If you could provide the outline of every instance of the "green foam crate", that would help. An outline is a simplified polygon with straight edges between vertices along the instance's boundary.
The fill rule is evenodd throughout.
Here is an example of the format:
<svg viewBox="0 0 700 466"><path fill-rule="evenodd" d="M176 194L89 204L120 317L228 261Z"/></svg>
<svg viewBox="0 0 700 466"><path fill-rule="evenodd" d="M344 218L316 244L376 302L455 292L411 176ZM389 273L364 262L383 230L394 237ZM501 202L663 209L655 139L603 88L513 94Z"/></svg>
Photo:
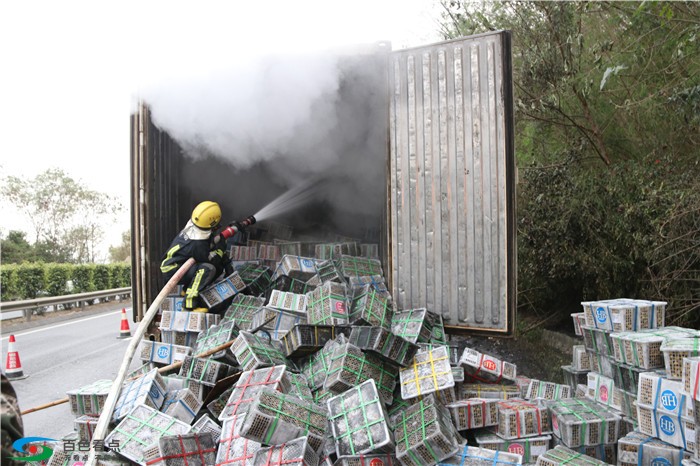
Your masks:
<svg viewBox="0 0 700 466"><path fill-rule="evenodd" d="M307 319L309 324L316 325L348 325L349 321L349 302L347 285L333 282L325 282L319 287L307 294L308 299L307 304Z"/></svg>
<svg viewBox="0 0 700 466"><path fill-rule="evenodd" d="M258 368L282 365L294 366L286 358L278 341L270 341L263 337L247 332L241 332L232 344L230 349L241 368L246 371Z"/></svg>
<svg viewBox="0 0 700 466"><path fill-rule="evenodd" d="M231 303L225 312L223 317L221 323L229 322L233 322L236 328L240 330L251 330L253 317L258 310L265 305L265 298L240 294L235 296Z"/></svg>
<svg viewBox="0 0 700 466"><path fill-rule="evenodd" d="M309 445L316 452L320 452L325 442L328 421L326 409L292 395L286 395L269 388L264 388L258 394L245 416L240 434L244 437L268 445L276 445L303 436L308 436Z"/></svg>
<svg viewBox="0 0 700 466"><path fill-rule="evenodd" d="M393 333L413 343L423 342L428 343L432 337L432 321L426 308L421 308L413 309L397 311L392 315L391 329Z"/></svg>
<svg viewBox="0 0 700 466"><path fill-rule="evenodd" d="M412 364L408 367L399 371L402 398L407 399L454 387L455 383L450 364L449 355L446 347L440 346L432 350L424 351L420 351L415 354Z"/></svg>
<svg viewBox="0 0 700 466"><path fill-rule="evenodd" d="M349 338L349 342L354 345L365 351L370 351L378 355L388 362L395 365L404 366L411 364L415 355L418 350L418 346L394 334L388 330L381 327L353 326Z"/></svg>
<svg viewBox="0 0 700 466"><path fill-rule="evenodd" d="M339 457L363 455L373 453L391 453L395 449L392 432L389 427L385 410L374 380L367 380L357 386L327 400L328 411L331 430L336 443L336 452Z"/></svg>
<svg viewBox="0 0 700 466"><path fill-rule="evenodd" d="M137 463L145 464L147 450L153 446L162 436L180 435L190 433L191 426L149 406L143 405L136 405L121 421L105 439L105 444L118 443L119 447L119 454Z"/></svg>
<svg viewBox="0 0 700 466"><path fill-rule="evenodd" d="M458 433L447 409L431 395L427 395L417 403L409 407L398 415L395 421L394 436L396 444L396 458L402 465L411 466L419 466L438 463L457 454L463 440Z"/></svg>
<svg viewBox="0 0 700 466"><path fill-rule="evenodd" d="M390 405L393 400L393 392L395 387L398 370L395 366L386 363L380 358L370 353L365 353L355 346L349 343L336 347L330 358L328 371L324 385L325 389L337 394L349 389L369 379L374 379L381 397L385 404Z"/></svg>
<svg viewBox="0 0 700 466"><path fill-rule="evenodd" d="M285 354L289 358L298 358L310 355L323 348L326 343L340 334L350 335L351 327L313 325L305 324L296 324L281 339Z"/></svg>
<svg viewBox="0 0 700 466"><path fill-rule="evenodd" d="M381 327L387 330L391 329L393 310L393 304L390 296L385 293L377 291L372 285L368 284L361 288L353 299L349 316L349 320L352 325L365 325Z"/></svg>

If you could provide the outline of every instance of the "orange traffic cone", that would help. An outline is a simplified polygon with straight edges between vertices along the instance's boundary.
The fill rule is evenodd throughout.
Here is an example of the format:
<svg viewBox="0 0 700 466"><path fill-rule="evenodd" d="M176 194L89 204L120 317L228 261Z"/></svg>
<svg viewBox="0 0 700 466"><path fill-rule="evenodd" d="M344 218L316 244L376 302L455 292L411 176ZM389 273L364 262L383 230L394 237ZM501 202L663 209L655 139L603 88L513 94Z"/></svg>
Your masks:
<svg viewBox="0 0 700 466"><path fill-rule="evenodd" d="M8 345L6 363L5 373L8 378L14 380L23 379L27 377L23 373L23 372L19 355L15 348L15 339L14 335L10 335Z"/></svg>
<svg viewBox="0 0 700 466"><path fill-rule="evenodd" d="M121 322L120 333L118 337L116 338L121 339L132 337L131 336L130 329L126 314L126 312L125 308L122 309Z"/></svg>

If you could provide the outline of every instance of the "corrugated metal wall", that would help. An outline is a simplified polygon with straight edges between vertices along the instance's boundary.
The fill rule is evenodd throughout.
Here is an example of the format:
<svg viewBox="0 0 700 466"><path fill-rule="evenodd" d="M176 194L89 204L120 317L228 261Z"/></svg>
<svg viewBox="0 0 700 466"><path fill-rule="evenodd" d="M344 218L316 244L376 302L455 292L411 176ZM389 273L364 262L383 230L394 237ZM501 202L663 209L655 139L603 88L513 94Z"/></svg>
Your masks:
<svg viewBox="0 0 700 466"><path fill-rule="evenodd" d="M425 307L443 315L446 325L469 329L491 330L507 333L512 330L515 307L515 204L510 37L509 32L498 32L392 53L390 69L390 254L393 295L401 308Z"/></svg>
<svg viewBox="0 0 700 466"><path fill-rule="evenodd" d="M182 151L179 145L166 133L153 124L148 107L142 103L137 111L131 118L132 131L131 152L131 178L132 182L131 201L132 268L133 306L134 319L139 320L165 284L160 273L158 261L179 229L180 216L178 214L181 197L178 193L179 181L179 167L182 157Z"/></svg>

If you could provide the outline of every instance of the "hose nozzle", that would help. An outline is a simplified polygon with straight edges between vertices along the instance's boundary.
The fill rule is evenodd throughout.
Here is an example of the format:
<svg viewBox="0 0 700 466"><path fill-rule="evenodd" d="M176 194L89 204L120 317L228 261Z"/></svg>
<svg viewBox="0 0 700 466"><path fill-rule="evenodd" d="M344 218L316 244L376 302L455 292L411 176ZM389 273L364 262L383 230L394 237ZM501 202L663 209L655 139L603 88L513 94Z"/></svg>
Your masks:
<svg viewBox="0 0 700 466"><path fill-rule="evenodd" d="M252 225L256 223L256 221L255 217L251 215L240 222L241 225L245 227Z"/></svg>

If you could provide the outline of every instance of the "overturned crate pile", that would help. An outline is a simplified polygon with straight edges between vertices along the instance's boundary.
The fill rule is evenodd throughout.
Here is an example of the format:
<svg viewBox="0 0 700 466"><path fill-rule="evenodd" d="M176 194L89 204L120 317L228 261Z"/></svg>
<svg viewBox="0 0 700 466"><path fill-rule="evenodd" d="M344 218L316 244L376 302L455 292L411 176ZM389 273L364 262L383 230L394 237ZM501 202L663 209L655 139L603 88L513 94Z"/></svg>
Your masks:
<svg viewBox="0 0 700 466"><path fill-rule="evenodd" d="M179 465L429 465L606 464L670 466L698 459L696 423L700 409L699 333L694 330L663 327L663 303L652 303L649 310L640 302L608 303L602 312L591 302L574 319L584 343L574 348L572 364L564 368L565 384L523 377L514 364L477 349L459 345L445 334L442 318L428 309L398 309L385 284L383 271L373 249L349 242L311 246L288 241L252 244L235 250L237 272L212 285L207 295L212 305L209 314L184 313L178 296L169 297L160 316L160 341L143 342L142 367L125 383L105 446L106 464ZM101 381L69 392L76 421L75 439L89 441L110 383ZM66 453L57 448L56 464L65 464ZM603 316L615 324L602 323ZM180 368L167 370L173 362Z"/></svg>

